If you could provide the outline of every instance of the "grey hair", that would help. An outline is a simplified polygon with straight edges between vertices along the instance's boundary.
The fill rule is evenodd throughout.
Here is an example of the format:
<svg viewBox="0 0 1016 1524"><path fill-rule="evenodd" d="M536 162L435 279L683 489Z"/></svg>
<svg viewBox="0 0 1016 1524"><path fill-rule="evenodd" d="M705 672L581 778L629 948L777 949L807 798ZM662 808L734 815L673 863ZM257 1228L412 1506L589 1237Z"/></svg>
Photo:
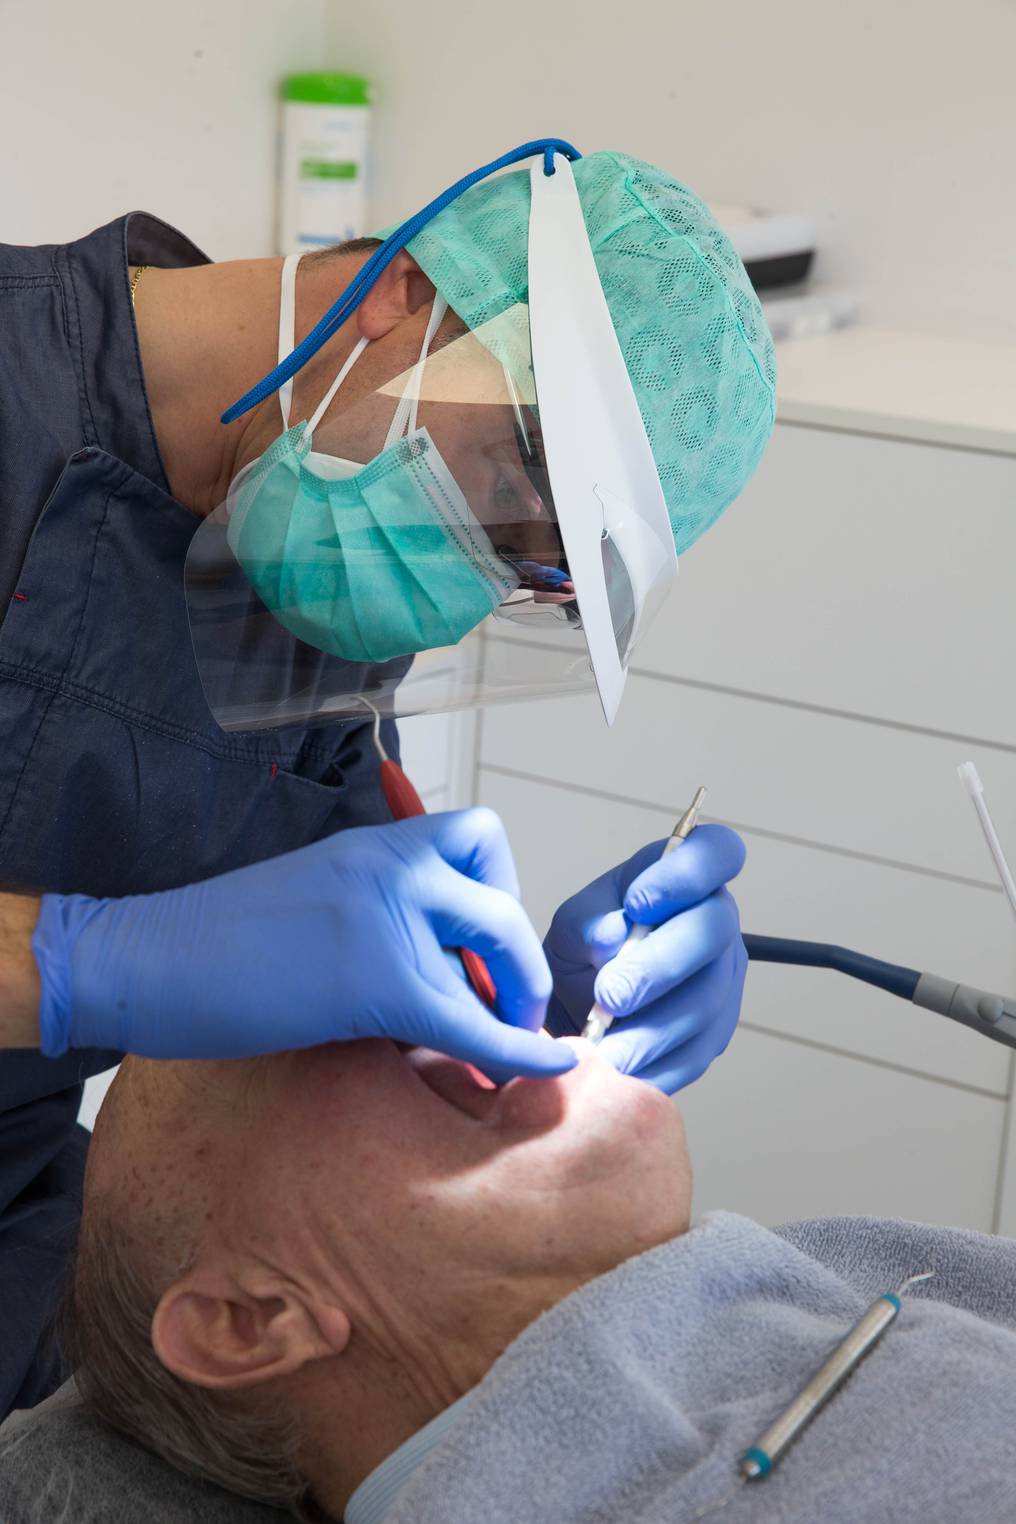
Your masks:
<svg viewBox="0 0 1016 1524"><path fill-rule="evenodd" d="M326 1517L313 1502L297 1462L294 1426L276 1412L270 1399L210 1391L179 1379L160 1362L151 1344L152 1319L162 1291L188 1267L184 1264L153 1287L140 1272L131 1239L107 1211L84 1223L74 1265L66 1286L60 1322L60 1341L64 1354L76 1367L76 1379L84 1401L108 1424L136 1440L180 1470L238 1494L287 1511L293 1518L315 1524Z"/></svg>
<svg viewBox="0 0 1016 1524"><path fill-rule="evenodd" d="M369 236L352 239L314 251L305 256L303 264L313 266L330 263L337 258L346 255L372 252L381 246L382 240Z"/></svg>

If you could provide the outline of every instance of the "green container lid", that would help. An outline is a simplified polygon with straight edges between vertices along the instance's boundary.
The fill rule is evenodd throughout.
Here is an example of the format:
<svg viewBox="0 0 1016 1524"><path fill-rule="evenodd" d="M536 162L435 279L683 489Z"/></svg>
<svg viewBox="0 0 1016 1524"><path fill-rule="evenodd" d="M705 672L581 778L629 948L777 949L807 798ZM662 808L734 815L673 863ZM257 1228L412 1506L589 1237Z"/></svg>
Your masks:
<svg viewBox="0 0 1016 1524"><path fill-rule="evenodd" d="M351 74L327 72L305 72L291 75L283 79L280 89L281 98L286 101L320 104L366 106L370 104L370 82L364 77Z"/></svg>

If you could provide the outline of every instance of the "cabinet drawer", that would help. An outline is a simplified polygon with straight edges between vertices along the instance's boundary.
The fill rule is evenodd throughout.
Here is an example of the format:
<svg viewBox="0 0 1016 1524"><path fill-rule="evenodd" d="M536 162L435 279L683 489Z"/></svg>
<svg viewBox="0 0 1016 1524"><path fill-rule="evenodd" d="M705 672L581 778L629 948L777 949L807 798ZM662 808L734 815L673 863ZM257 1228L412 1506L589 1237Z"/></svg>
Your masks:
<svg viewBox="0 0 1016 1524"><path fill-rule="evenodd" d="M767 1224L807 1217L847 1214L893 1217L991 1231L1005 1103L742 1028L726 1053L697 1084L680 1094L678 1102L686 1123L695 1175L695 1213L721 1207L741 1211Z"/></svg>
<svg viewBox="0 0 1016 1524"><path fill-rule="evenodd" d="M1016 706L1011 701L1014 653L1012 569L1016 562L1016 459L781 425L746 492L683 560L676 590L634 657L634 667L1010 745L1016 744Z"/></svg>
<svg viewBox="0 0 1016 1524"><path fill-rule="evenodd" d="M711 787L706 812L743 826L991 883L997 881L970 804L956 776L956 764L972 755L981 770L1003 840L1016 844L1016 756L877 725L633 675L616 725L608 732L595 699L585 696L491 710L483 719L480 761L680 812L701 782ZM526 658L539 662L539 652L530 648Z"/></svg>

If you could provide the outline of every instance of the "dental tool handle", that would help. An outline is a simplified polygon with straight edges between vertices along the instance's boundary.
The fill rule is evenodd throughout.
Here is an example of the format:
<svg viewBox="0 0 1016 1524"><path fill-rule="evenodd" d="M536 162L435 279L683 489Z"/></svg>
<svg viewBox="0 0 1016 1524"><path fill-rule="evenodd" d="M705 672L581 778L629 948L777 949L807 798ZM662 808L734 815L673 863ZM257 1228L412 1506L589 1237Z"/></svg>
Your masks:
<svg viewBox="0 0 1016 1524"><path fill-rule="evenodd" d="M595 1000L586 1020L582 1035L587 1040L598 1043L612 1024L614 1018ZM642 941L651 929L648 925L636 923L631 928L624 942L615 957L623 957L628 949ZM663 853L670 850L671 837Z"/></svg>
<svg viewBox="0 0 1016 1524"><path fill-rule="evenodd" d="M394 760L386 756L380 762L380 779L383 793L395 820L425 815L426 809L410 779ZM469 983L478 998L491 1010L496 1006L496 990L491 976L483 959L471 949L460 947L457 951Z"/></svg>
<svg viewBox="0 0 1016 1524"><path fill-rule="evenodd" d="M380 764L379 772L383 793L394 818L400 820L426 814L426 809L419 795L411 781L399 765L387 756Z"/></svg>
<svg viewBox="0 0 1016 1524"><path fill-rule="evenodd" d="M855 1324L821 1367L778 1418L739 1458L739 1471L748 1480L760 1479L768 1475L789 1447L881 1338L900 1311L901 1303L899 1293L887 1292L881 1295Z"/></svg>
<svg viewBox="0 0 1016 1524"><path fill-rule="evenodd" d="M695 828L706 793L705 787L700 787L689 807L677 822L660 855L661 860L685 841ZM587 1040L598 1043L612 1024L614 1019L596 1000L591 1008L581 1035ZM653 928L647 924L635 923L631 927L615 958L622 958L629 948L641 942Z"/></svg>

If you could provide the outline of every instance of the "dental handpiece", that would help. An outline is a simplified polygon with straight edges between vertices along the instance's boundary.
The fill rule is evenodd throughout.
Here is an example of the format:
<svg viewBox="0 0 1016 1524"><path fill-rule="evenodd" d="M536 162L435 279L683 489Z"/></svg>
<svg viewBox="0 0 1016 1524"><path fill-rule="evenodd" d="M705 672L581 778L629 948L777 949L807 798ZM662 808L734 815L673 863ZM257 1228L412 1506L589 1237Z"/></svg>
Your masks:
<svg viewBox="0 0 1016 1524"><path fill-rule="evenodd" d="M661 859L681 845L695 828L707 790L704 786L698 789L691 804L677 822L661 853ZM598 1044L615 1019L599 1003L595 1001L587 1018L582 1035L586 1039ZM621 959L630 947L642 941L653 928L647 924L635 923L631 928L615 959Z"/></svg>

